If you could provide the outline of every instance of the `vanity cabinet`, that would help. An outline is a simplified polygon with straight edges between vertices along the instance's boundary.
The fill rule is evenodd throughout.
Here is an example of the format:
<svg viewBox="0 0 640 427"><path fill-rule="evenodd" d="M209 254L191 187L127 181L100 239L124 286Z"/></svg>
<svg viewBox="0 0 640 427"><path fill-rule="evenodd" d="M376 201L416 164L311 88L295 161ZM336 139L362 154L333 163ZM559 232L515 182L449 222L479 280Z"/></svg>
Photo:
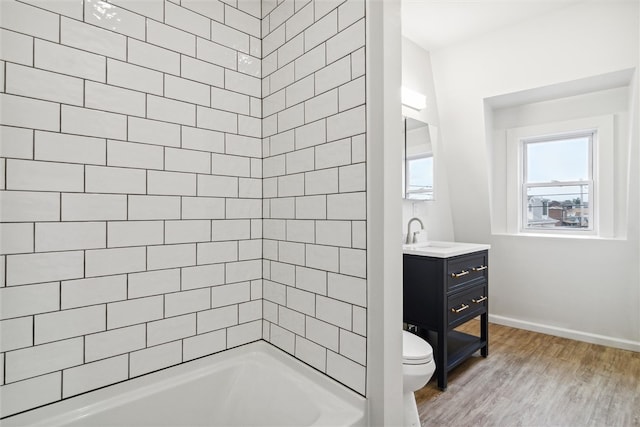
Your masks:
<svg viewBox="0 0 640 427"><path fill-rule="evenodd" d="M479 350L485 358L488 354L488 250L484 250L446 258L407 254L403 255L404 274L403 285L404 312L403 321L408 324L417 327L417 332L431 344L434 350L438 387L444 391L447 386L447 373ZM476 336L457 331L453 329L480 315L480 335Z"/></svg>

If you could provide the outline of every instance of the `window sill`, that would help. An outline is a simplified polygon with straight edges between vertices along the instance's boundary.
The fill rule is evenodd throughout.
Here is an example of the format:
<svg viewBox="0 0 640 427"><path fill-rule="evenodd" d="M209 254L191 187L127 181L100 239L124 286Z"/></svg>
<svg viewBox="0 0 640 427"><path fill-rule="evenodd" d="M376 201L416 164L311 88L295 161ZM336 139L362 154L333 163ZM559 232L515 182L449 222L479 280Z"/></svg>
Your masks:
<svg viewBox="0 0 640 427"><path fill-rule="evenodd" d="M492 236L507 237L535 238L558 239L581 240L615 241L624 241L629 240L625 237L605 237L597 235L592 234L588 235L568 234L562 233L564 234L544 233L533 233L522 232L518 233L492 233Z"/></svg>

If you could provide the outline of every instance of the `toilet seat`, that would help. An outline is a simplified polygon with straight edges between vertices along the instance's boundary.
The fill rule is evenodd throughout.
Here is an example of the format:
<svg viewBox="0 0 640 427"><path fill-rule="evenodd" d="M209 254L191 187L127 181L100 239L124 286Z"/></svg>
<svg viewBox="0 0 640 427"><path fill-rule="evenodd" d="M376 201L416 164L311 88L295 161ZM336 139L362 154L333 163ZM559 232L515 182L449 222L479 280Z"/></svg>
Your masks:
<svg viewBox="0 0 640 427"><path fill-rule="evenodd" d="M425 364L431 362L433 358L433 351L431 346L426 341L414 334L403 330L403 364L410 365L416 365Z"/></svg>

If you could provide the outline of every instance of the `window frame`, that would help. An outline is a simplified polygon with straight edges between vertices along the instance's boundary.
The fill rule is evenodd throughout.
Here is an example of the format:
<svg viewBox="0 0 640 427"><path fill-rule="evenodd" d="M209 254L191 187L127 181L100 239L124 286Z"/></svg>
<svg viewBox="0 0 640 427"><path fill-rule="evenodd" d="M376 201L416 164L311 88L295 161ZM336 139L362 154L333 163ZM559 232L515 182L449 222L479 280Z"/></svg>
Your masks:
<svg viewBox="0 0 640 427"><path fill-rule="evenodd" d="M616 138L616 116L612 114L603 115L504 128L504 145L494 146L494 177L504 177L499 181L494 181L493 191L495 215L491 226L505 227L496 234L528 236L576 238L619 238L616 233L617 221L626 205L620 197L624 192L617 191L614 182L621 179L616 164L623 159L615 155ZM535 230L522 228L522 169L523 169L521 140L548 135L569 134L574 133L578 130L591 130L597 130L597 140L593 147L593 168L594 194L598 208L593 213L594 230L590 232L571 230Z"/></svg>
<svg viewBox="0 0 640 427"><path fill-rule="evenodd" d="M598 129L593 128L565 132L525 137L520 139L520 159L521 163L520 186L520 192L519 197L521 201L519 229L521 233L537 233L570 234L577 233L583 235L595 235L598 231L598 204L596 176L596 164L595 159L597 151ZM587 180L569 181L553 181L531 183L527 181L528 167L527 147L531 144L541 143L560 142L565 140L588 137L588 176ZM580 186L587 185L589 205L589 220L588 227L580 227L576 228L563 226L552 228L529 226L528 215L529 208L528 193L529 188Z"/></svg>

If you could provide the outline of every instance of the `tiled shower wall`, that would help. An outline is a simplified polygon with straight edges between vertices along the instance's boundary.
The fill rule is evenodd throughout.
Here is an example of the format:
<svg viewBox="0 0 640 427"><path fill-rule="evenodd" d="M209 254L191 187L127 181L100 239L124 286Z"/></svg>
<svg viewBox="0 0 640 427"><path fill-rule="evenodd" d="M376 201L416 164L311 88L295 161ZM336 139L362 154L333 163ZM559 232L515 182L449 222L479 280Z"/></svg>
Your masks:
<svg viewBox="0 0 640 427"><path fill-rule="evenodd" d="M276 1L160 0L1 0L0 95L0 228L0 371L1 417L262 338L364 394L366 332L364 128L364 6L363 1Z"/></svg>
<svg viewBox="0 0 640 427"><path fill-rule="evenodd" d="M365 154L365 37L364 4L363 0L309 2L285 0L263 18L263 175L264 299L265 339L364 395L366 371L366 191Z"/></svg>
<svg viewBox="0 0 640 427"><path fill-rule="evenodd" d="M2 302L2 412L3 416L262 338L261 66L260 11L255 2L228 5L215 1L182 0L181 5L157 0L104 2L100 1L2 0L2 89L2 184L1 217L3 280L0 295Z"/></svg>

